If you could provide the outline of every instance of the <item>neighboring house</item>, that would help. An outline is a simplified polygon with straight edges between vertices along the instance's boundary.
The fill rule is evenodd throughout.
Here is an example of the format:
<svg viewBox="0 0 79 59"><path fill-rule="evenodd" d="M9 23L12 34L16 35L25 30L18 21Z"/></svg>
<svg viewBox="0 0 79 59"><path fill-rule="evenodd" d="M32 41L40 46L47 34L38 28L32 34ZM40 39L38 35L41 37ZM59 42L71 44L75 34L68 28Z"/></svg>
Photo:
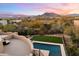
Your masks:
<svg viewBox="0 0 79 59"><path fill-rule="evenodd" d="M79 27L79 20L74 20L74 25L75 27Z"/></svg>
<svg viewBox="0 0 79 59"><path fill-rule="evenodd" d="M7 25L7 20L0 20L0 24L5 25Z"/></svg>
<svg viewBox="0 0 79 59"><path fill-rule="evenodd" d="M12 23L12 24L21 22L23 20L11 20L10 23Z"/></svg>

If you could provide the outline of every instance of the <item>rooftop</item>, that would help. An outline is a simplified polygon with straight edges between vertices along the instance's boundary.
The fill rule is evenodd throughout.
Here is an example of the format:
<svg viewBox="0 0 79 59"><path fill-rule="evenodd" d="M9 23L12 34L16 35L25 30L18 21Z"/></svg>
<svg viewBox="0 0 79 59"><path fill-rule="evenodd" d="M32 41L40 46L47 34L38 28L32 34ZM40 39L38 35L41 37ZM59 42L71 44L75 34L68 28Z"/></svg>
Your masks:
<svg viewBox="0 0 79 59"><path fill-rule="evenodd" d="M9 55L14 56L21 56L30 55L33 49L33 46L30 40L27 38L23 36L20 36L14 33L7 35L0 35L0 55L7 55L11 56ZM3 43L1 43L5 40L4 39L9 41L10 43L7 45L3 45Z"/></svg>

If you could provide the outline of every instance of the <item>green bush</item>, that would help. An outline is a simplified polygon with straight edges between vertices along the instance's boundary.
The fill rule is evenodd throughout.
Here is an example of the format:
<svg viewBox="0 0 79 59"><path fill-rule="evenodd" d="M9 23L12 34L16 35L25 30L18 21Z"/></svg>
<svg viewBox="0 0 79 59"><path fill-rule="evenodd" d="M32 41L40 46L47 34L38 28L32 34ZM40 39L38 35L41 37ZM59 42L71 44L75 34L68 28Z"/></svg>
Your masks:
<svg viewBox="0 0 79 59"><path fill-rule="evenodd" d="M16 30L16 26L11 24L7 24L9 25L4 25L3 27L3 31L8 32L15 32Z"/></svg>

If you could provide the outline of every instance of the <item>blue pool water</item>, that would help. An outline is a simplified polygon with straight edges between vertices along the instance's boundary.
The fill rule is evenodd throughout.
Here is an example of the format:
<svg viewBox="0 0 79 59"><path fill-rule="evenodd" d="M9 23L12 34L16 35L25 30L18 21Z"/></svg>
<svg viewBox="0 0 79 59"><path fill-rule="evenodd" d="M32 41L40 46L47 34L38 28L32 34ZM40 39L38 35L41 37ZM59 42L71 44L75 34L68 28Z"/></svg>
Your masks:
<svg viewBox="0 0 79 59"><path fill-rule="evenodd" d="M45 50L49 50L49 56L61 56L61 51L60 46L56 45L47 44L39 43L33 43L34 47L35 48Z"/></svg>

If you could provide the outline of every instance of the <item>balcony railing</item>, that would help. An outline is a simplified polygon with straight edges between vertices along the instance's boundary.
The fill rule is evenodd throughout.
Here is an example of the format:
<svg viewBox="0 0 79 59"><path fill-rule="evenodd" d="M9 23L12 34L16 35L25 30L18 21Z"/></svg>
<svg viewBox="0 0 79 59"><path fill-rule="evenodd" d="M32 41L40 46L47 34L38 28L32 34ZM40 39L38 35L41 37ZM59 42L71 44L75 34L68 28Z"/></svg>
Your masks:
<svg viewBox="0 0 79 59"><path fill-rule="evenodd" d="M45 56L43 53L43 51L42 53L40 49L34 49L33 52L33 56Z"/></svg>

